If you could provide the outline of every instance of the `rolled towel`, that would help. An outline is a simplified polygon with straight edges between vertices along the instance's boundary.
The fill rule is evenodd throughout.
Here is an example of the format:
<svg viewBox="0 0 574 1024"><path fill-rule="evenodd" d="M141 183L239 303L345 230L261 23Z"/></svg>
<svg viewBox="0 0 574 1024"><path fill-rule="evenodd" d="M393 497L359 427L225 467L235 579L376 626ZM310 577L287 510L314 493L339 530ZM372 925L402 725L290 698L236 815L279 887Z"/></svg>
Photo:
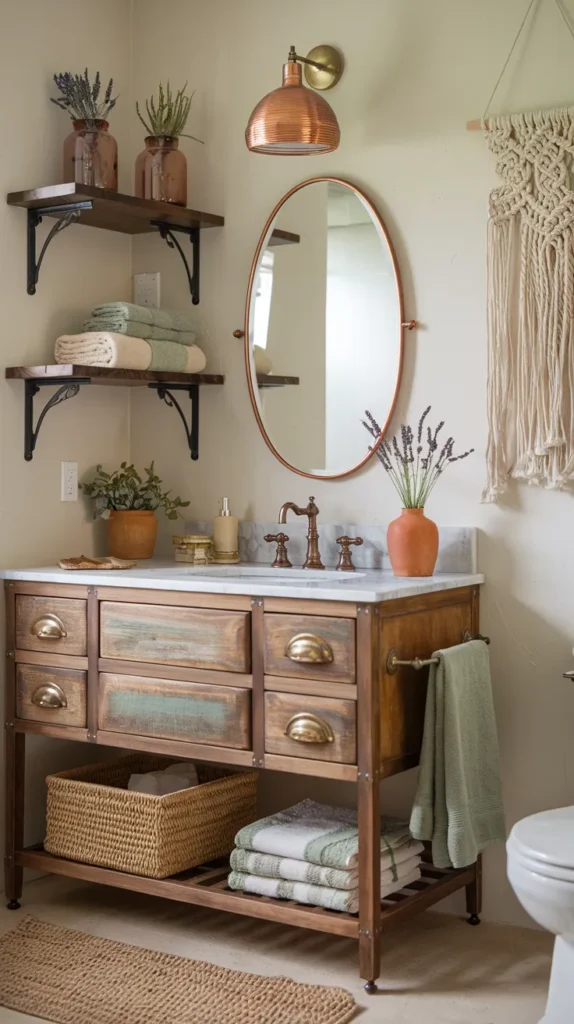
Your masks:
<svg viewBox="0 0 574 1024"><path fill-rule="evenodd" d="M138 370L148 370L152 357L152 351L148 342L142 339L112 332L87 332L81 334L60 336L55 343L55 359L58 364L74 364Z"/></svg>
<svg viewBox="0 0 574 1024"><path fill-rule="evenodd" d="M353 914L358 913L359 907L359 889L341 890L323 886L264 877L236 872L231 872L228 879L228 884L231 889L270 897L287 899L302 903ZM422 876L418 865L411 873L396 881L381 885L381 900L418 880Z"/></svg>
<svg viewBox="0 0 574 1024"><path fill-rule="evenodd" d="M231 854L230 861L231 868L235 871L250 874L332 887L337 889L348 890L356 888L359 883L358 869L346 870L320 866L306 861L279 857L236 848ZM415 868L420 861L420 855L424 849L423 844L414 840L407 840L394 850L387 851L381 855L381 877L388 881L396 880Z"/></svg>
<svg viewBox="0 0 574 1024"><path fill-rule="evenodd" d="M304 800L293 807L250 824L239 831L235 838L236 846L244 849L307 861L320 865L348 870L358 866L359 851L357 811L320 804L310 800ZM393 849L410 837L408 824L395 818L382 817L381 822L381 851Z"/></svg>
<svg viewBox="0 0 574 1024"><path fill-rule="evenodd" d="M272 363L265 349L257 345L253 345L253 356L255 367L257 373L268 374L272 371Z"/></svg>
<svg viewBox="0 0 574 1024"><path fill-rule="evenodd" d="M71 363L88 366L97 366L138 370L152 370L170 372L199 373L205 368L206 359L202 351L196 346L185 346L169 342L157 342L110 332L87 332L79 335L62 336L57 339L55 347L55 359L58 364Z"/></svg>

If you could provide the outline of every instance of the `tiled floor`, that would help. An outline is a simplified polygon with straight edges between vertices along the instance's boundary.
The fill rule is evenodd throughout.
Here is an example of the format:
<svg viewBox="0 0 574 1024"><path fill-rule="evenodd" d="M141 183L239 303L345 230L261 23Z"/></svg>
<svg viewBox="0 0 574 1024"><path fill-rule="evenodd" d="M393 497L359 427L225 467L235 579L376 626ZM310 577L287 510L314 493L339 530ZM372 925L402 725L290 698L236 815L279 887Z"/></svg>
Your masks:
<svg viewBox="0 0 574 1024"><path fill-rule="evenodd" d="M363 1024L537 1024L543 1014L551 958L552 938L536 930L515 929L484 923L478 928L470 928L463 920L427 912L386 937L379 995L367 997L358 978L355 942L192 907L130 893L47 877L26 886L22 910L12 913L0 908L0 933L15 928L22 915L29 914L48 921L135 944L261 974L285 974L299 981L343 986L352 992L363 1011L356 1019ZM0 1024L38 1024L38 1018L26 1017L0 1008Z"/></svg>

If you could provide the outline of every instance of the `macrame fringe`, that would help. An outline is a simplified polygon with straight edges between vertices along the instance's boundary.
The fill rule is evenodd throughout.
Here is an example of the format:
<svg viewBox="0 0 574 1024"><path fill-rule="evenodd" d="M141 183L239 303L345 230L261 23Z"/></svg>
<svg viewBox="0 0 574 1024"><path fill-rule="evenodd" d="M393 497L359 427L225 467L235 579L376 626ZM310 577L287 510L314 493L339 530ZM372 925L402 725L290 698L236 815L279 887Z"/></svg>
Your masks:
<svg viewBox="0 0 574 1024"><path fill-rule="evenodd" d="M505 184L491 192L488 231L488 410L487 481L482 501L496 501L505 491L510 477L552 489L571 489L574 481L574 194L572 190L572 170L574 155L574 112L571 108L493 118L485 130L490 148L497 155L497 170Z"/></svg>

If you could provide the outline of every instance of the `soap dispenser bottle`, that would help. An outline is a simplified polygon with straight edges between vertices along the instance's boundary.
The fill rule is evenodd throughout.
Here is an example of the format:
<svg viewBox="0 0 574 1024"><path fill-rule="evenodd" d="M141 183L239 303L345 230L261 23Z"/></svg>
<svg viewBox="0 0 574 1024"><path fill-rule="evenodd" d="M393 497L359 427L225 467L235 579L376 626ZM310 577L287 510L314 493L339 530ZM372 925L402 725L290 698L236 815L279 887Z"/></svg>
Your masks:
<svg viewBox="0 0 574 1024"><path fill-rule="evenodd" d="M221 503L221 509L218 515L213 520L213 558L215 563L224 564L234 564L239 562L238 543L238 519L230 513L228 497L223 497Z"/></svg>

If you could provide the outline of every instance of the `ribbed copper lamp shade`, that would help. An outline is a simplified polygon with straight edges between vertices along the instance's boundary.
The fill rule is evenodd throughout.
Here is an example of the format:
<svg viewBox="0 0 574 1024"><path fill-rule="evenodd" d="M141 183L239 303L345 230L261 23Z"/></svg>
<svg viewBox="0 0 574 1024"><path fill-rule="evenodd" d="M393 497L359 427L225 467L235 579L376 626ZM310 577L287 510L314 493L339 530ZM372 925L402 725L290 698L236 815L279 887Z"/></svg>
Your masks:
<svg viewBox="0 0 574 1024"><path fill-rule="evenodd" d="M247 147L253 152L278 155L303 155L334 151L339 145L340 131L337 119L330 105L317 93L303 85L301 65L292 59L283 65L283 83L281 87L269 93L259 102L250 116L245 135Z"/></svg>

